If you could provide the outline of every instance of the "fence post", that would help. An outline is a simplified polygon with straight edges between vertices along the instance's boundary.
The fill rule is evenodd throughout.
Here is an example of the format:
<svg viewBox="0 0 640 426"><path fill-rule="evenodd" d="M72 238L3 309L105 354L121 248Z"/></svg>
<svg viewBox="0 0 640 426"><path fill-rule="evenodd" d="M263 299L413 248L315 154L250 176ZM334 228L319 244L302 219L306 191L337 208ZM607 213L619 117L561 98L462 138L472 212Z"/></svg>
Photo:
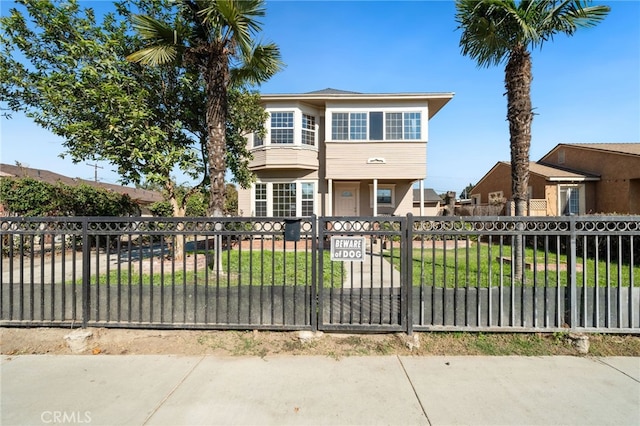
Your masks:
<svg viewBox="0 0 640 426"><path fill-rule="evenodd" d="M311 294L309 306L310 310L310 319L312 331L316 332L318 329L318 319L319 301L317 297L317 286L321 285L318 280L319 274L317 269L318 261L318 249L317 249L319 241L318 224L318 219L316 215L312 215L311 220L312 255L311 272Z"/></svg>
<svg viewBox="0 0 640 426"><path fill-rule="evenodd" d="M82 217L82 259L83 263L82 270L82 328L86 328L87 326L90 314L90 276L91 270L90 265L91 257L90 242L88 232L88 217Z"/></svg>
<svg viewBox="0 0 640 426"><path fill-rule="evenodd" d="M405 302L403 318L406 320L406 331L408 335L413 335L413 287L412 283L413 259L413 216L411 212L409 212L405 221L404 221L406 228L402 236L404 242L401 246L401 253L404 249L405 254L400 261L405 263L401 267L405 271L404 276L404 282L403 291L407 294L404 298Z"/></svg>
<svg viewBox="0 0 640 426"><path fill-rule="evenodd" d="M577 260L576 253L577 248L576 239L577 239L576 232L576 221L575 217L571 216L569 218L569 226L570 232L568 250L569 250L567 262L568 283L567 290L569 292L568 299L565 295L565 300L568 300L569 306L569 317L566 318L571 329L576 328L578 324L577 322L578 314L577 294L576 267Z"/></svg>

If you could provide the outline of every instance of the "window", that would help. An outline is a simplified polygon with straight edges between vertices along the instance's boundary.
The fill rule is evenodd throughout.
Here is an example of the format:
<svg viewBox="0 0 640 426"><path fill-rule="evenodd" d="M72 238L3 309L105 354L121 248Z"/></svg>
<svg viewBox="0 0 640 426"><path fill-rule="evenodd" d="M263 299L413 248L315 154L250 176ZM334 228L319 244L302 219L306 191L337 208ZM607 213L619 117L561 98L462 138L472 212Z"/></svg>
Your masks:
<svg viewBox="0 0 640 426"><path fill-rule="evenodd" d="M296 216L296 183L273 183L273 216L278 216L289 217Z"/></svg>
<svg viewBox="0 0 640 426"><path fill-rule="evenodd" d="M416 140L420 139L421 135L421 116L419 112L413 112L409 113L404 113L404 135L403 139L408 140Z"/></svg>
<svg viewBox="0 0 640 426"><path fill-rule="evenodd" d="M302 114L302 143L306 145L310 145L314 146L315 144L316 127L315 126L315 117L307 114Z"/></svg>
<svg viewBox="0 0 640 426"><path fill-rule="evenodd" d="M386 113L386 140L402 139L402 130L403 128L402 123L402 113Z"/></svg>
<svg viewBox="0 0 640 426"><path fill-rule="evenodd" d="M256 134L254 134L253 139L253 146L256 147L264 145L264 142L262 138Z"/></svg>
<svg viewBox="0 0 640 426"><path fill-rule="evenodd" d="M332 114L332 140L417 140L421 139L421 112L381 112L374 111L370 112L341 112Z"/></svg>
<svg viewBox="0 0 640 426"><path fill-rule="evenodd" d="M367 113L350 113L349 116L350 121L349 132L349 140L363 140L367 139Z"/></svg>
<svg viewBox="0 0 640 426"><path fill-rule="evenodd" d="M581 213L580 187L576 186L566 186L560 188L560 206L562 215L576 215Z"/></svg>
<svg viewBox="0 0 640 426"><path fill-rule="evenodd" d="M377 202L379 205L386 204L392 204L392 189L388 188L378 188L377 193Z"/></svg>
<svg viewBox="0 0 640 426"><path fill-rule="evenodd" d="M333 113L332 118L332 140L348 140L348 130L349 126L348 113Z"/></svg>
<svg viewBox="0 0 640 426"><path fill-rule="evenodd" d="M295 217L298 216L310 216L314 214L316 193L315 195L316 182L298 182L266 183L254 183L255 192L254 205L255 216Z"/></svg>
<svg viewBox="0 0 640 426"><path fill-rule="evenodd" d="M267 187L265 183L255 183L255 216L259 217L263 217L267 216Z"/></svg>
<svg viewBox="0 0 640 426"><path fill-rule="evenodd" d="M383 184L379 184L377 187L376 198L378 207L379 206L393 207L395 204L395 196L394 191L395 185ZM370 202L370 206L373 207L373 185L370 185L370 191L371 197Z"/></svg>
<svg viewBox="0 0 640 426"><path fill-rule="evenodd" d="M294 144L294 112L271 112L271 144Z"/></svg>
<svg viewBox="0 0 640 426"><path fill-rule="evenodd" d="M307 182L301 184L302 191L301 196L301 216L310 216L314 214L314 197L315 199L314 183Z"/></svg>

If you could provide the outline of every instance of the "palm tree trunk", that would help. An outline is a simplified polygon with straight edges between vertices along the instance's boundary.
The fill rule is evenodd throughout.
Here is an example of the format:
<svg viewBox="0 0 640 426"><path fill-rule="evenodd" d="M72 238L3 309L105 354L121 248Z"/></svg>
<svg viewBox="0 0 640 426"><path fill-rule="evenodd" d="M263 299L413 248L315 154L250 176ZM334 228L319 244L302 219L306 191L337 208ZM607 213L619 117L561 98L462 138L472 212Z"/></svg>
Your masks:
<svg viewBox="0 0 640 426"><path fill-rule="evenodd" d="M511 51L505 70L505 82L508 108L507 117L509 123L511 160L512 196L515 206L515 216L525 216L527 212L529 167L529 152L531 140L531 127L533 116L530 92L532 78L530 54L523 45L519 45ZM517 235L514 239L514 255L513 264L516 281L523 282L523 267L524 251L522 235Z"/></svg>
<svg viewBox="0 0 640 426"><path fill-rule="evenodd" d="M206 121L208 133L208 159L210 182L209 215L216 217L222 216L224 205L226 161L226 126L227 104L227 90L229 83L229 73L228 56L223 52L224 47L212 49L204 74L207 97Z"/></svg>

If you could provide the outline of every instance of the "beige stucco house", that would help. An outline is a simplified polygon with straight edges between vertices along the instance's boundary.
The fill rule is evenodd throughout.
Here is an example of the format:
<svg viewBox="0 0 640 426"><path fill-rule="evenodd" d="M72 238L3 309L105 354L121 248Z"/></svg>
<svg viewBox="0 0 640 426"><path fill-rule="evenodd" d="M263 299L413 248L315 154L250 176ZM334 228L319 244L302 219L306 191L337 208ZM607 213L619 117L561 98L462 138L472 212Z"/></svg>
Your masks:
<svg viewBox="0 0 640 426"><path fill-rule="evenodd" d="M314 214L326 216L357 216L404 215L414 211L413 183L420 183L418 194L424 194L423 180L426 176L428 121L453 97L453 93L413 93L367 94L329 89L301 94L280 94L262 95L262 103L269 115L266 125L267 134L262 140L252 135L248 139L249 148L253 156L249 166L258 179L249 189L240 189L238 195L239 214L243 216L259 216L294 217ZM418 205L425 205L424 200L418 200Z"/></svg>
<svg viewBox="0 0 640 426"><path fill-rule="evenodd" d="M640 214L640 143L593 143L591 144L559 144L537 162L530 162L529 193L529 215L555 216L562 215L601 213ZM498 162L475 186L470 194L476 203L481 204L490 203L502 197L508 201L512 198L511 187L511 168L509 162Z"/></svg>

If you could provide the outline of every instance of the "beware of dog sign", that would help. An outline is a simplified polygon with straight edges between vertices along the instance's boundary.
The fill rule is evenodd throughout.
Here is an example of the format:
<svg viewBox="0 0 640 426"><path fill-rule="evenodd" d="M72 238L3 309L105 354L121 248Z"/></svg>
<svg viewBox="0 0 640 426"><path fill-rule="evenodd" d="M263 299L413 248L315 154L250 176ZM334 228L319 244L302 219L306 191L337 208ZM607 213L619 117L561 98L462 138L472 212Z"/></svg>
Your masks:
<svg viewBox="0 0 640 426"><path fill-rule="evenodd" d="M331 261L364 261L365 255L365 237L345 236L332 236L330 241L331 255Z"/></svg>

